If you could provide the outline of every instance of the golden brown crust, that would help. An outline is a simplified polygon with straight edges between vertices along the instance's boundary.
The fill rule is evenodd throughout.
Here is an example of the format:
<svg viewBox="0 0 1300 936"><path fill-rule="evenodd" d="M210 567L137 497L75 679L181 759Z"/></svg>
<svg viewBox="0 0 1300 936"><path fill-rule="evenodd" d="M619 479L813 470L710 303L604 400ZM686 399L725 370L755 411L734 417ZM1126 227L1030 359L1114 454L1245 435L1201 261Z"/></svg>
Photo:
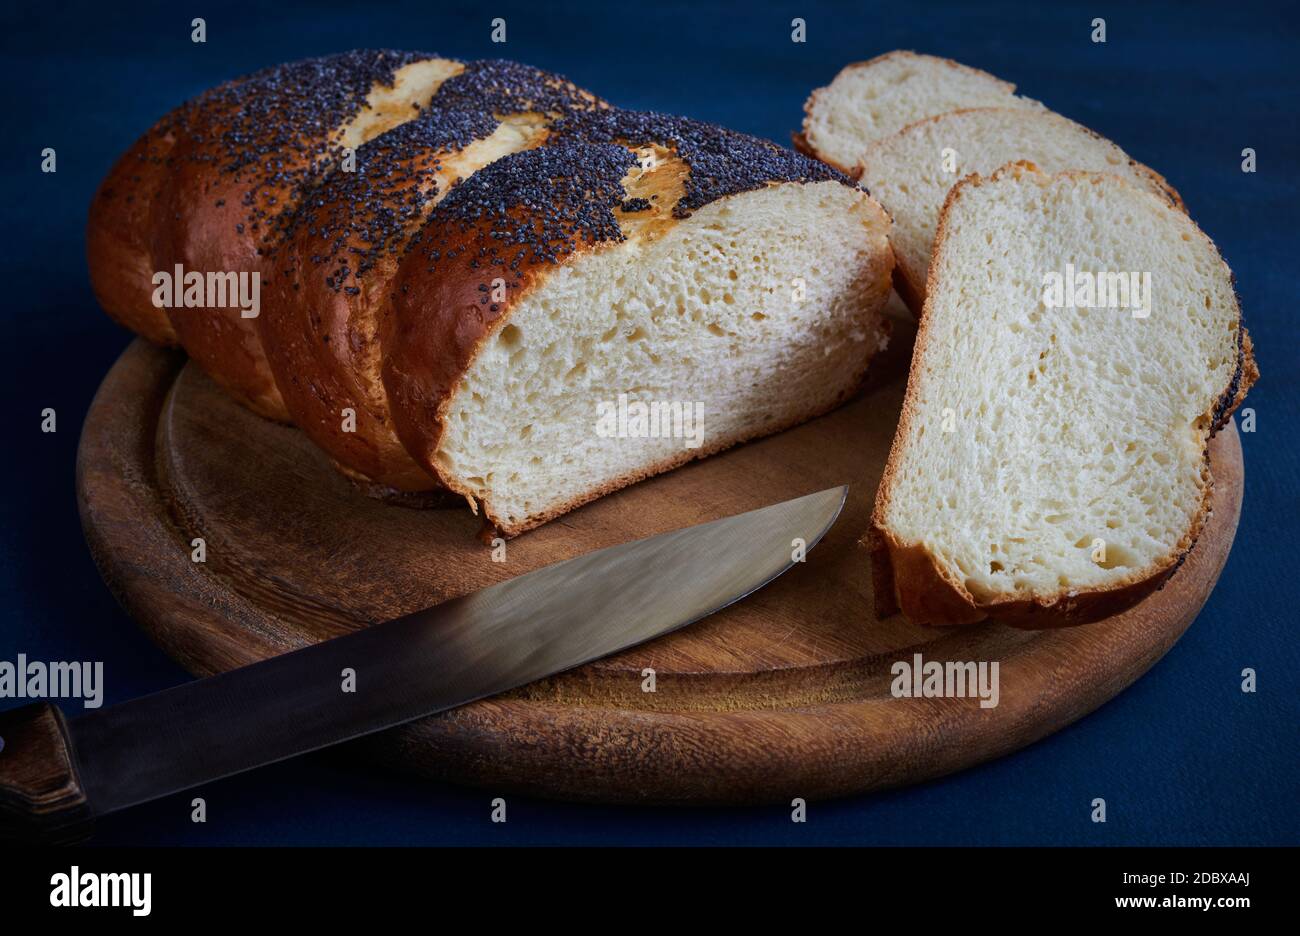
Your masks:
<svg viewBox="0 0 1300 936"><path fill-rule="evenodd" d="M374 398L373 387L378 380L379 342L374 329L395 262L387 261L368 278L377 288L372 290L369 283L354 294L327 287L323 276L303 275L296 269L279 266L265 295L266 309L259 324L268 360L293 420L343 470L369 490L420 491L436 487L436 481L412 460L393 432L384 400ZM304 236L294 250L311 250L318 238Z"/></svg>
<svg viewBox="0 0 1300 936"><path fill-rule="evenodd" d="M155 125L110 173L92 205L88 234L88 258L95 290L112 316L157 343L181 343L194 360L236 399L263 415L280 420L289 419L262 351L255 318L247 317L236 299L218 306L154 308L154 273L239 274L250 287L252 275L268 278L265 254L274 240L278 218L335 165L345 143L345 129L371 107L369 96L376 87L393 87L398 69L434 56L386 50L359 50L337 55L285 64L219 86L172 111Z"/></svg>
<svg viewBox="0 0 1300 936"><path fill-rule="evenodd" d="M1197 541L1209 515L1213 480L1209 469L1208 443L1203 455L1201 500L1186 533L1154 571L1144 575L1137 571L1104 588L1083 589L1049 598L1035 596L997 601L980 601L949 573L923 544L902 542L886 527L885 516L900 465L903 442L917 417L913 388L917 386L922 359L929 342L931 321L927 303L920 320L901 416L879 486L867 536L872 552L873 578L877 617L883 617L899 609L913 623L942 626L966 624L991 619L1023 628L1043 628L1076 625L1106 618L1131 606L1161 588L1182 563ZM1205 415L1206 424L1214 423L1217 409L1224 425L1258 376L1249 334L1239 325L1239 366L1222 400ZM1030 162L1020 161L1008 164L987 177L968 175L949 191L941 213L929 273L934 274L948 235L949 208L968 190L999 178L1004 174L1027 172L1047 177ZM1056 176L1095 176L1088 172L1066 171Z"/></svg>
<svg viewBox="0 0 1300 936"><path fill-rule="evenodd" d="M878 619L900 610L913 623L934 626L956 626L990 620L1026 629L1042 629L1083 624L1107 618L1128 608L1162 587L1190 551L1192 545L1180 549L1176 558L1151 576L1102 590L1080 591L1051 602L1035 598L981 603L974 600L964 586L949 579L923 546L902 544L877 525L870 531L884 546L873 555L873 586L875 590L875 612ZM1194 526L1198 536L1209 513L1204 511L1196 515Z"/></svg>
<svg viewBox="0 0 1300 936"><path fill-rule="evenodd" d="M156 193L165 183L165 162L175 140L172 134L152 129L134 143L113 166L92 198L87 225L87 259L92 288L98 302L115 321L156 344L171 347L179 343L164 309L153 305L151 280L154 270L150 250L151 212Z"/></svg>
<svg viewBox="0 0 1300 936"><path fill-rule="evenodd" d="M181 153L153 205L151 253L156 270L172 272L178 264L185 271L233 271L259 275L264 293L270 272L261 253L261 239L244 222L248 209L241 204L247 188L238 177L222 174L209 163L191 162ZM164 309L177 338L190 357L232 397L266 418L288 423L289 418L265 358L254 319L243 317L238 302L228 302L225 306L175 307ZM277 196L289 200L292 191L281 189Z"/></svg>

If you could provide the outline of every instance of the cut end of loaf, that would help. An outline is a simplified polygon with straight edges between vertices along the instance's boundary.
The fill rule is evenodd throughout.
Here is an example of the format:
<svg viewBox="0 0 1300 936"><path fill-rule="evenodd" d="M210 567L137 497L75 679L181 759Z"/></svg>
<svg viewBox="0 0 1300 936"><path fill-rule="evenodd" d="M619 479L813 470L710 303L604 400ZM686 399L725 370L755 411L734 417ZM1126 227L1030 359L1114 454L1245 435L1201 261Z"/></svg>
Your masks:
<svg viewBox="0 0 1300 936"><path fill-rule="evenodd" d="M513 154L474 174L437 207L398 269L385 330L383 376L398 434L408 451L446 486L472 499L501 531L514 534L633 481L823 412L848 397L887 332L881 319L892 266L887 217L870 196L829 167L755 138L671 115L610 110L571 115L556 125L546 146ZM778 233L798 248L777 250Z"/></svg>
<svg viewBox="0 0 1300 936"><path fill-rule="evenodd" d="M836 181L773 184L713 201L682 220L669 211L685 188L686 169L671 155L657 158L653 172L634 167L621 182L628 199L616 214L622 237L617 246L583 250L513 300L507 314L486 334L438 414L439 434L426 440L428 461L445 485L477 501L495 529L512 536L608 492L745 440L776 432L833 408L851 395L887 335L881 312L888 295L892 256L887 248L887 217L864 192Z"/></svg>
<svg viewBox="0 0 1300 936"><path fill-rule="evenodd" d="M1125 608L1159 587L1194 544L1204 521L1211 481L1206 455L1209 435L1255 376L1228 270L1209 239L1166 200L1113 175L1072 172L1049 175L1015 164L989 178L971 177L952 190L940 222L928 295L900 424L872 516L875 540L888 556L894 598L908 618L924 624L960 624L991 617L1037 626L1088 621ZM1149 273L1149 316L1135 317L1129 308L1048 305L1044 283L1066 268L1092 274Z"/></svg>

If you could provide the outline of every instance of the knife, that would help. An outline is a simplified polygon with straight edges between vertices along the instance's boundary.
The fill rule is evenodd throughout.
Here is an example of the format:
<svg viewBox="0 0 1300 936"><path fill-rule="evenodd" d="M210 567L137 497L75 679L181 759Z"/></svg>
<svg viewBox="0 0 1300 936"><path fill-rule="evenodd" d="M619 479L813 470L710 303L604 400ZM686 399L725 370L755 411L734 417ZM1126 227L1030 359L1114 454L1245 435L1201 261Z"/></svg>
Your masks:
<svg viewBox="0 0 1300 936"><path fill-rule="evenodd" d="M604 549L539 569L434 607L247 666L65 720L58 707L42 702L0 713L0 837L62 841L82 837L93 818L221 778L385 729L527 684L674 631L749 595L793 566L798 539L810 550L833 524L845 501L848 487L837 487L735 516ZM343 692L345 669L353 672L354 691Z"/></svg>

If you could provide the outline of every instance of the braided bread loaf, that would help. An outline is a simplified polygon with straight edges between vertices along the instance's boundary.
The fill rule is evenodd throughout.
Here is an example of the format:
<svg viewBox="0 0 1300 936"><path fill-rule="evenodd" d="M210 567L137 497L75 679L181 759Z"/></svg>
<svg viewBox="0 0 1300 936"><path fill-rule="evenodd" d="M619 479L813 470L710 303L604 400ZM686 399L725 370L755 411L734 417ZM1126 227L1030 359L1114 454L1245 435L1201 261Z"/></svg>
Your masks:
<svg viewBox="0 0 1300 936"><path fill-rule="evenodd" d="M87 236L91 281L100 304L118 321L154 342L179 345L228 392L261 414L285 421L289 418L266 362L255 325L234 303L205 308L159 307L154 303L156 271L232 271L265 273L265 252L274 242L279 224L311 186L333 171L344 152L418 115L444 80L464 68L459 62L418 53L361 50L278 66L220 86L175 109L151 128L115 165L92 201Z"/></svg>
<svg viewBox="0 0 1300 936"><path fill-rule="evenodd" d="M96 294L113 317L152 341L179 344L234 397L262 414L295 422L352 478L384 493L450 490L467 498L494 528L510 536L640 478L813 417L847 399L887 335L882 314L893 264L886 215L865 191L831 168L766 142L682 118L618 111L559 77L508 62L465 63L412 53L355 52L275 69L218 88L168 115L114 166L92 205L88 249ZM258 272L266 286L257 318L245 318L238 307L157 309L151 278L178 263L186 270Z"/></svg>

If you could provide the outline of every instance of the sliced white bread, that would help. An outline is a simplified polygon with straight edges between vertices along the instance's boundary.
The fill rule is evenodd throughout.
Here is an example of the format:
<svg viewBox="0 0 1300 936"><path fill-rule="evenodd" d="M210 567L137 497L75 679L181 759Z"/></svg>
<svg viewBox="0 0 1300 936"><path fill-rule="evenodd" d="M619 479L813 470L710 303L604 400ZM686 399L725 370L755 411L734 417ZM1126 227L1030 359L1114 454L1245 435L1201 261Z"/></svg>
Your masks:
<svg viewBox="0 0 1300 936"><path fill-rule="evenodd" d="M856 177L869 146L919 120L958 109L997 107L1034 111L1044 109L1039 102L1015 95L1015 86L982 71L946 59L907 51L896 51L844 67L829 86L815 90L806 103L802 135L794 140L802 150Z"/></svg>
<svg viewBox="0 0 1300 936"><path fill-rule="evenodd" d="M870 146L865 155L861 181L895 219L890 239L896 256L895 287L911 308L919 313L924 302L926 277L940 211L952 186L972 172L986 175L1011 162L1026 160L1048 173L1070 170L1113 172L1175 204L1182 205L1177 193L1158 174L1129 157L1120 147L1083 126L1050 111L1000 107L956 111L921 120Z"/></svg>
<svg viewBox="0 0 1300 936"><path fill-rule="evenodd" d="M939 224L931 275L901 419L878 493L872 524L876 602L886 613L894 602L913 622L944 625L994 618L1037 627L1086 621L1119 611L1159 587L1193 546L1205 519L1212 480L1207 460L1207 440L1228 418L1258 375L1228 269L1213 244L1181 210L1115 175L1074 172L1049 175L1023 164L964 180L950 192ZM1050 275L1134 272L1150 274L1149 317L1135 317L1128 308L1048 307Z"/></svg>

